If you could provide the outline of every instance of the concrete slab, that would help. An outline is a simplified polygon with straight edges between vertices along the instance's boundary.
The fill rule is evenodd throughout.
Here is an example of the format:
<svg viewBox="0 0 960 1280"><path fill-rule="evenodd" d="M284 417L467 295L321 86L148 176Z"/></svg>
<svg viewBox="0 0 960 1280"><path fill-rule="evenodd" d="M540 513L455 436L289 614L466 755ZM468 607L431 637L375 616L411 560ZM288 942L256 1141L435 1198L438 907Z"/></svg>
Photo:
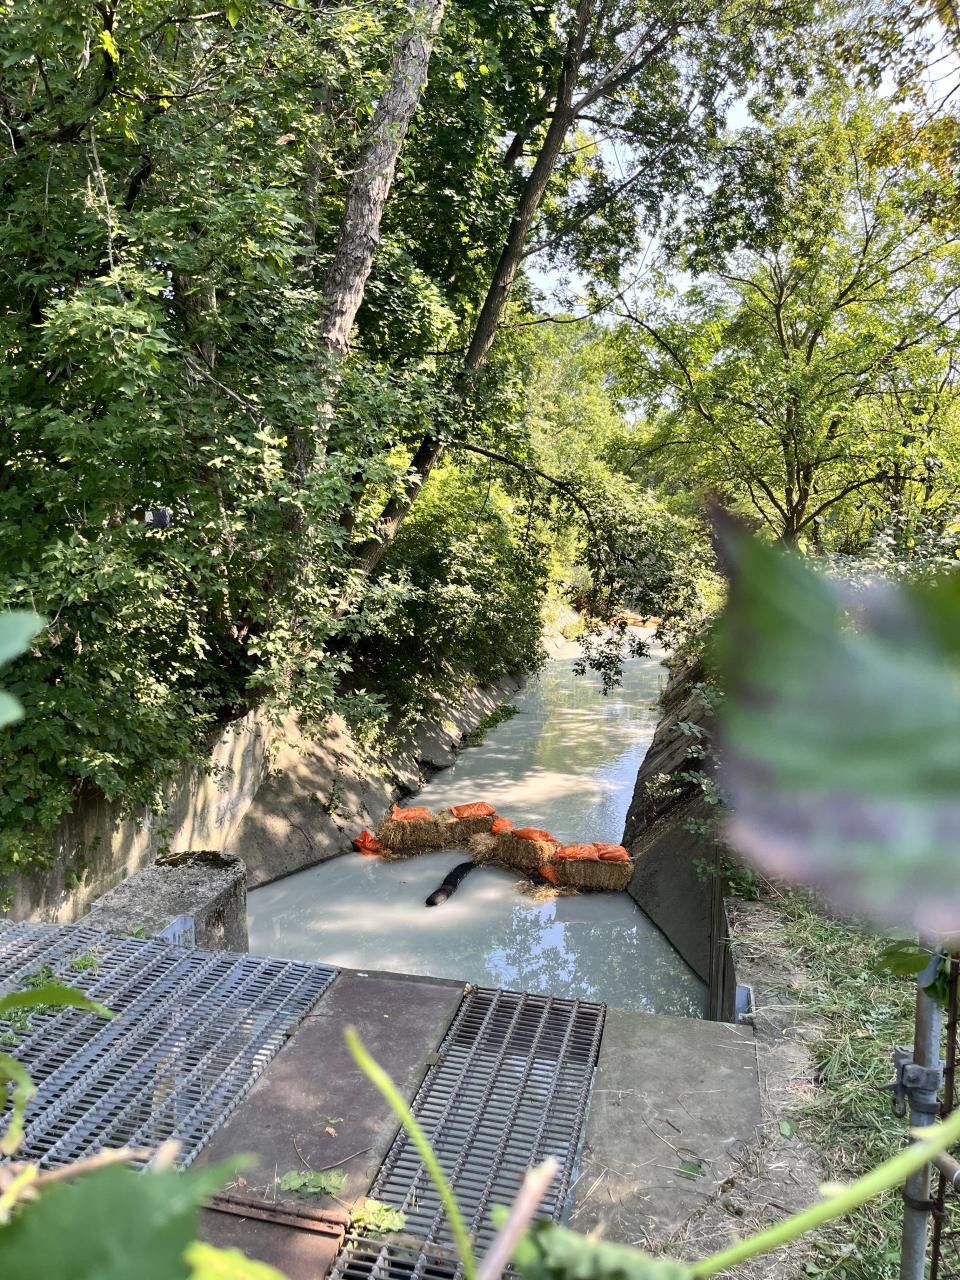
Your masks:
<svg viewBox="0 0 960 1280"><path fill-rule="evenodd" d="M343 971L225 1125L216 1134L197 1163L236 1162L236 1172L226 1195L283 1210L342 1211L365 1196L398 1128L397 1123L381 1096L354 1065L344 1042L344 1028L353 1024L373 1056L386 1065L403 1096L412 1098L463 996L463 984L397 975ZM268 1225L217 1213L206 1213L201 1236L221 1245L228 1242L253 1250L253 1256L281 1267L276 1251L281 1247L289 1258L280 1269L289 1268L298 1257L309 1267L324 1246L320 1239L299 1240ZM302 1198L280 1191L278 1183L286 1172L345 1170L348 1180L336 1196ZM236 1157L254 1152L254 1164L244 1168Z"/></svg>
<svg viewBox="0 0 960 1280"><path fill-rule="evenodd" d="M205 1210L200 1217L199 1235L204 1241L219 1248L239 1249L246 1256L273 1266L288 1280L317 1280L328 1273L340 1250L344 1234L343 1229L322 1231L296 1225L289 1221L272 1222L255 1216L244 1217L229 1213Z"/></svg>
<svg viewBox="0 0 960 1280"><path fill-rule="evenodd" d="M156 936L181 917L189 917L193 925L193 943L179 943L204 949L243 952L248 951L246 876L244 865L240 859L226 852L192 850L160 857L153 865L132 875L91 905L91 913L82 923L107 932L120 935Z"/></svg>
<svg viewBox="0 0 960 1280"><path fill-rule="evenodd" d="M572 1226L583 1233L598 1228L612 1241L647 1247L676 1231L712 1197L730 1176L745 1151L756 1142L761 1119L756 1050L752 1029L723 1024L611 1010L607 1013L579 1173L572 1194Z"/></svg>

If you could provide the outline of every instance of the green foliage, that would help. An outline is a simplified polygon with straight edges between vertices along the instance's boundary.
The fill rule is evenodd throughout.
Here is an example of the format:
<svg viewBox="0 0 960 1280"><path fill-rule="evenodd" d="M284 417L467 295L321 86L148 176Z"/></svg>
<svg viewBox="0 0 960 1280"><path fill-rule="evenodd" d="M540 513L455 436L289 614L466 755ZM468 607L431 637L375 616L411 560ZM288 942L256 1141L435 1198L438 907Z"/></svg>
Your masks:
<svg viewBox="0 0 960 1280"><path fill-rule="evenodd" d="M673 646L699 627L717 595L704 528L699 521L672 510L634 471L643 452L642 431L626 412L616 390L618 350L607 332L595 325L560 325L532 330L519 350L526 386L525 414L529 436L520 460L528 459L557 482L541 484L538 503L554 546L554 572L569 603L584 615L577 636L584 654L582 666L598 671L606 690L618 682L623 657L643 650L644 643L622 618L624 609L659 620L659 636Z"/></svg>
<svg viewBox="0 0 960 1280"><path fill-rule="evenodd" d="M334 1194L342 1189L348 1177L342 1168L322 1171L302 1170L290 1171L281 1176L278 1184L281 1191L293 1191L305 1196L318 1196Z"/></svg>
<svg viewBox="0 0 960 1280"><path fill-rule="evenodd" d="M498 725L511 719L519 713L519 708L513 704L505 703L488 713L475 728L464 735L461 745L467 747L479 746L487 734Z"/></svg>
<svg viewBox="0 0 960 1280"><path fill-rule="evenodd" d="M506 675L536 668L541 661L541 605L545 589L541 531L524 496L512 497L492 475L448 465L433 477L399 534L381 581L393 580L398 586L394 607L355 645L355 663L364 680L381 692L396 717L415 717L434 708L435 700L461 691L466 672L488 684Z"/></svg>
<svg viewBox="0 0 960 1280"><path fill-rule="evenodd" d="M81 1280L174 1280L199 1280L199 1274L185 1262L185 1253L195 1236L199 1206L223 1182L223 1169L141 1175L125 1168L108 1168L44 1188L36 1200L23 1203L8 1224L0 1228L0 1269L9 1280L34 1280L39 1274ZM218 1273L208 1269L206 1275L212 1280ZM262 1280L255 1272L249 1280Z"/></svg>
<svg viewBox="0 0 960 1280"><path fill-rule="evenodd" d="M45 980L39 984L31 982L26 990L11 992L0 997L0 1019L10 1011L30 1009L73 1007L97 1014L102 1017L110 1018L114 1015L100 1003L87 997L84 993L58 982Z"/></svg>
<svg viewBox="0 0 960 1280"><path fill-rule="evenodd" d="M749 868L727 857L723 857L715 863L705 858L696 860L694 864L698 875L702 879L717 877L722 880L724 895L750 901L756 901L760 895L759 887L755 873Z"/></svg>
<svg viewBox="0 0 960 1280"><path fill-rule="evenodd" d="M160 0L135 0L122 11L86 2L61 10L26 0L5 16L4 116L10 148L0 158L8 225L0 300L0 463L9 482L0 523L0 607L34 606L52 619L33 650L11 670L11 689L29 713L8 739L0 764L0 872L46 856L52 827L84 791L97 791L129 813L162 807L164 783L187 763L204 761L211 736L254 702L268 700L316 725L334 708L376 719L379 701L345 690L357 636L388 632L396 593L385 584L357 594L354 609L337 613L352 563L350 541L363 538L445 395L446 365L436 357L471 307L510 214L497 201L517 180L493 161L502 136L523 121L539 90L539 72L556 42L549 7L506 3L455 10L444 27L431 89L360 317L356 357L343 366L325 460L303 482L291 464L291 441L313 434L330 385L316 342L324 273L342 215L343 194L389 65L405 7L386 3L324 12L270 5L170 6ZM145 524L147 511L167 509L170 526ZM423 235L425 215L445 233ZM437 664L437 649L427 647L423 667ZM469 268L451 271L452 252Z"/></svg>
<svg viewBox="0 0 960 1280"><path fill-rule="evenodd" d="M723 774L734 810L728 833L732 844L769 874L818 886L837 903L881 922L917 928L925 935L951 934L960 923L954 872L960 778L960 696L956 677L960 608L957 575L915 585L878 585L846 599L837 585L811 571L800 558L739 535L729 535L729 549L734 569L728 611L716 647L726 695L721 715Z"/></svg>
<svg viewBox="0 0 960 1280"><path fill-rule="evenodd" d="M876 970L890 973L897 976L918 976L930 963L932 952L911 940L894 940L885 946L876 961Z"/></svg>
<svg viewBox="0 0 960 1280"><path fill-rule="evenodd" d="M533 1228L516 1253L515 1262L524 1280L578 1280L582 1277L591 1280L692 1280L695 1273L686 1263L649 1257L632 1248L581 1236L569 1230L541 1223Z"/></svg>
<svg viewBox="0 0 960 1280"><path fill-rule="evenodd" d="M54 971L52 966L44 964L23 979L25 988L37 988L42 986L54 978Z"/></svg>
<svg viewBox="0 0 960 1280"><path fill-rule="evenodd" d="M125 815L163 808L164 786L186 764L200 764L223 725L260 701L315 728L334 709L366 724L420 710L467 679L535 665L549 546L566 540L599 618L630 601L675 620L697 599L688 589L700 545L695 527L679 525L630 492L612 443L581 484L597 519L585 526L579 465L591 452L567 434L566 487L546 498L521 469L461 463L462 484L435 476L377 581L365 583L354 562L405 475L415 444L433 431L534 464L538 450L520 386L523 353L503 344L483 375L458 367L530 172L526 157L541 144L570 20L562 5L504 0L447 6L421 111L405 145L348 358L333 371L319 339L326 270L340 231L344 198L407 16L406 5L311 6L152 0L62 5L20 0L5 15L3 192L7 222L0 296L0 464L8 481L0 524L0 608L37 608L51 622L11 672L12 690L29 713L8 739L0 764L0 872L28 868L50 855L54 825L87 792L115 801ZM683 3L654 14L649 55L620 77L622 35L643 18L633 0L598 7L582 70L584 87L614 76L558 163L532 234L550 260L608 282L617 278L627 241L690 185L702 157L716 152L727 92L752 93L769 106L806 77L812 0L758 4L749 23L729 24L726 3ZM610 405L589 348L576 363L573 397L554 396L542 420L582 407L599 433ZM615 679L617 658L591 635L597 665ZM638 171L625 183L617 166L628 150Z"/></svg>
<svg viewBox="0 0 960 1280"><path fill-rule="evenodd" d="M367 1198L352 1214L352 1223L355 1228L367 1236L376 1237L395 1232L402 1231L406 1223L406 1215L396 1208L374 1199Z"/></svg>
<svg viewBox="0 0 960 1280"><path fill-rule="evenodd" d="M871 930L825 915L807 894L784 893L766 900L773 916L761 933L771 961L790 975L789 1001L797 1004L803 1021L817 1031L811 1047L813 1072L818 1086L802 1104L803 1136L823 1154L825 1177L832 1183L845 1183L902 1149L904 1137L903 1121L892 1116L889 1093L881 1089L891 1081L891 1046L909 1043L913 1036L916 984L912 976L894 977L880 969L879 961L888 940ZM821 1232L812 1243L811 1265L840 1280L890 1280L899 1275L899 1240L902 1221L902 1199L890 1193L870 1203L856 1215Z"/></svg>
<svg viewBox="0 0 960 1280"><path fill-rule="evenodd" d="M783 541L812 548L858 551L889 530L902 557L955 527L960 489L960 425L955 406L957 247L953 227L954 190L950 161L960 126L952 115L925 121L868 98L832 97L823 93L772 125L745 128L731 142L726 167L677 242L697 280L681 290L663 276L621 330L624 387L647 412L646 476L665 487L715 498Z"/></svg>

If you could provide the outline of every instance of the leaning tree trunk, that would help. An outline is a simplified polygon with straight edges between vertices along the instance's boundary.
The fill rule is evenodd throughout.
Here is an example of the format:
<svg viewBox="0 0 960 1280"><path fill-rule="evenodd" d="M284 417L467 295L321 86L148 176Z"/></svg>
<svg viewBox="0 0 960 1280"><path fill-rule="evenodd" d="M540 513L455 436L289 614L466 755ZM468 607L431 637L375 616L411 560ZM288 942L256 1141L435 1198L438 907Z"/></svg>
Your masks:
<svg viewBox="0 0 960 1280"><path fill-rule="evenodd" d="M316 426L308 433L301 433L295 443L294 469L301 484L331 422L337 378L336 367L348 351L351 331L362 300L380 237L381 220L391 188L399 153L421 99L437 31L443 16L444 0L408 0L411 23L401 40L389 82L379 100L368 140L363 146L346 201L338 243L325 279L320 339L322 360L330 366Z"/></svg>
<svg viewBox="0 0 960 1280"><path fill-rule="evenodd" d="M486 363L508 300L510 290L523 260L526 241L552 176L567 134L575 119L573 102L594 0L579 0L573 29L568 40L558 84L555 104L547 131L533 167L525 183L458 377L458 382L463 388ZM429 434L422 439L410 462L403 486L385 506L377 522L374 536L366 540L357 550L356 562L361 578L373 572L381 561L418 496L428 476L443 454L444 444L437 434Z"/></svg>
<svg viewBox="0 0 960 1280"><path fill-rule="evenodd" d="M411 25L401 42L389 85L379 100L370 137L364 147L347 198L339 241L327 274L324 291L325 308L321 341L330 349L342 355L348 350L350 333L362 299L379 238L382 215L389 194L399 153L423 92L433 45L443 14L445 0L410 0Z"/></svg>

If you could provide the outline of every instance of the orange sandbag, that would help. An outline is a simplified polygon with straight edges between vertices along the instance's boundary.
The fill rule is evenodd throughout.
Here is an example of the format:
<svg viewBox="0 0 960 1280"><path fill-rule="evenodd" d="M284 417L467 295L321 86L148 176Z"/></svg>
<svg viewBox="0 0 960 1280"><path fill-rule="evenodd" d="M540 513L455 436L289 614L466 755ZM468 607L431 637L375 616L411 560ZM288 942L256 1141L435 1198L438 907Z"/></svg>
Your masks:
<svg viewBox="0 0 960 1280"><path fill-rule="evenodd" d="M511 820L503 816L499 816L494 819L489 832L493 835L498 835L507 832L513 832L513 824Z"/></svg>
<svg viewBox="0 0 960 1280"><path fill-rule="evenodd" d="M414 807L402 809L395 805L392 808L391 816L392 820L404 822L423 821L433 821L433 816L427 808L423 807Z"/></svg>
<svg viewBox="0 0 960 1280"><path fill-rule="evenodd" d="M518 838L531 841L538 841L557 844L556 838L544 830L531 827L526 827L514 830L513 834Z"/></svg>
<svg viewBox="0 0 960 1280"><path fill-rule="evenodd" d="M557 849L555 856L557 860L598 861L600 856L596 845L580 843L562 846Z"/></svg>
<svg viewBox="0 0 960 1280"><path fill-rule="evenodd" d="M485 802L475 802L451 807L450 812L455 819L463 819L492 818L496 816L496 811L494 807Z"/></svg>
<svg viewBox="0 0 960 1280"><path fill-rule="evenodd" d="M597 852L598 857L600 861L620 862L629 861L629 855L626 849L622 845L600 842L596 842L593 846Z"/></svg>
<svg viewBox="0 0 960 1280"><path fill-rule="evenodd" d="M550 863L542 863L539 868L539 874L551 884L558 887L559 882L556 870Z"/></svg>
<svg viewBox="0 0 960 1280"><path fill-rule="evenodd" d="M383 852L383 847L380 843L368 830L363 829L359 837L354 838L353 843L355 847L361 854L369 856L378 855Z"/></svg>

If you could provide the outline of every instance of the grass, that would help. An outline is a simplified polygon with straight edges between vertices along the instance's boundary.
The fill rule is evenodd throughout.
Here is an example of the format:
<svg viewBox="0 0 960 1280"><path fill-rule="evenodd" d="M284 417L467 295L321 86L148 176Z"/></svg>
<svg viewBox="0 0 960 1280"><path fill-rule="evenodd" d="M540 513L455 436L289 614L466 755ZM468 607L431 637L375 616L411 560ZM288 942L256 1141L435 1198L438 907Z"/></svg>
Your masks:
<svg viewBox="0 0 960 1280"><path fill-rule="evenodd" d="M795 980L789 993L823 1032L813 1049L817 1086L814 1097L799 1114L807 1137L822 1151L828 1180L846 1183L902 1149L907 1124L891 1115L890 1094L878 1091L893 1079L892 1052L896 1045L913 1043L914 981L876 968L887 939L846 923L823 917L802 895L788 895L775 904L783 923L783 941L803 976ZM902 1202L897 1192L887 1192L852 1217L825 1231L804 1274L846 1280L894 1280L898 1274Z"/></svg>
<svg viewBox="0 0 960 1280"><path fill-rule="evenodd" d="M32 1028L31 1012L26 1009L12 1009L5 1015L3 1021L7 1024L7 1028L0 1037L0 1045L10 1046L14 1047L20 1044L23 1037L29 1033Z"/></svg>
<svg viewBox="0 0 960 1280"><path fill-rule="evenodd" d="M27 976L24 980L24 988L31 989L39 988L43 986L54 979L55 975L53 968L49 965L44 965L40 966L37 970Z"/></svg>
<svg viewBox="0 0 960 1280"><path fill-rule="evenodd" d="M480 745L488 732L500 724L509 720L519 713L519 707L509 703L505 703L491 711L473 730L464 734L461 745L465 747L475 747Z"/></svg>

